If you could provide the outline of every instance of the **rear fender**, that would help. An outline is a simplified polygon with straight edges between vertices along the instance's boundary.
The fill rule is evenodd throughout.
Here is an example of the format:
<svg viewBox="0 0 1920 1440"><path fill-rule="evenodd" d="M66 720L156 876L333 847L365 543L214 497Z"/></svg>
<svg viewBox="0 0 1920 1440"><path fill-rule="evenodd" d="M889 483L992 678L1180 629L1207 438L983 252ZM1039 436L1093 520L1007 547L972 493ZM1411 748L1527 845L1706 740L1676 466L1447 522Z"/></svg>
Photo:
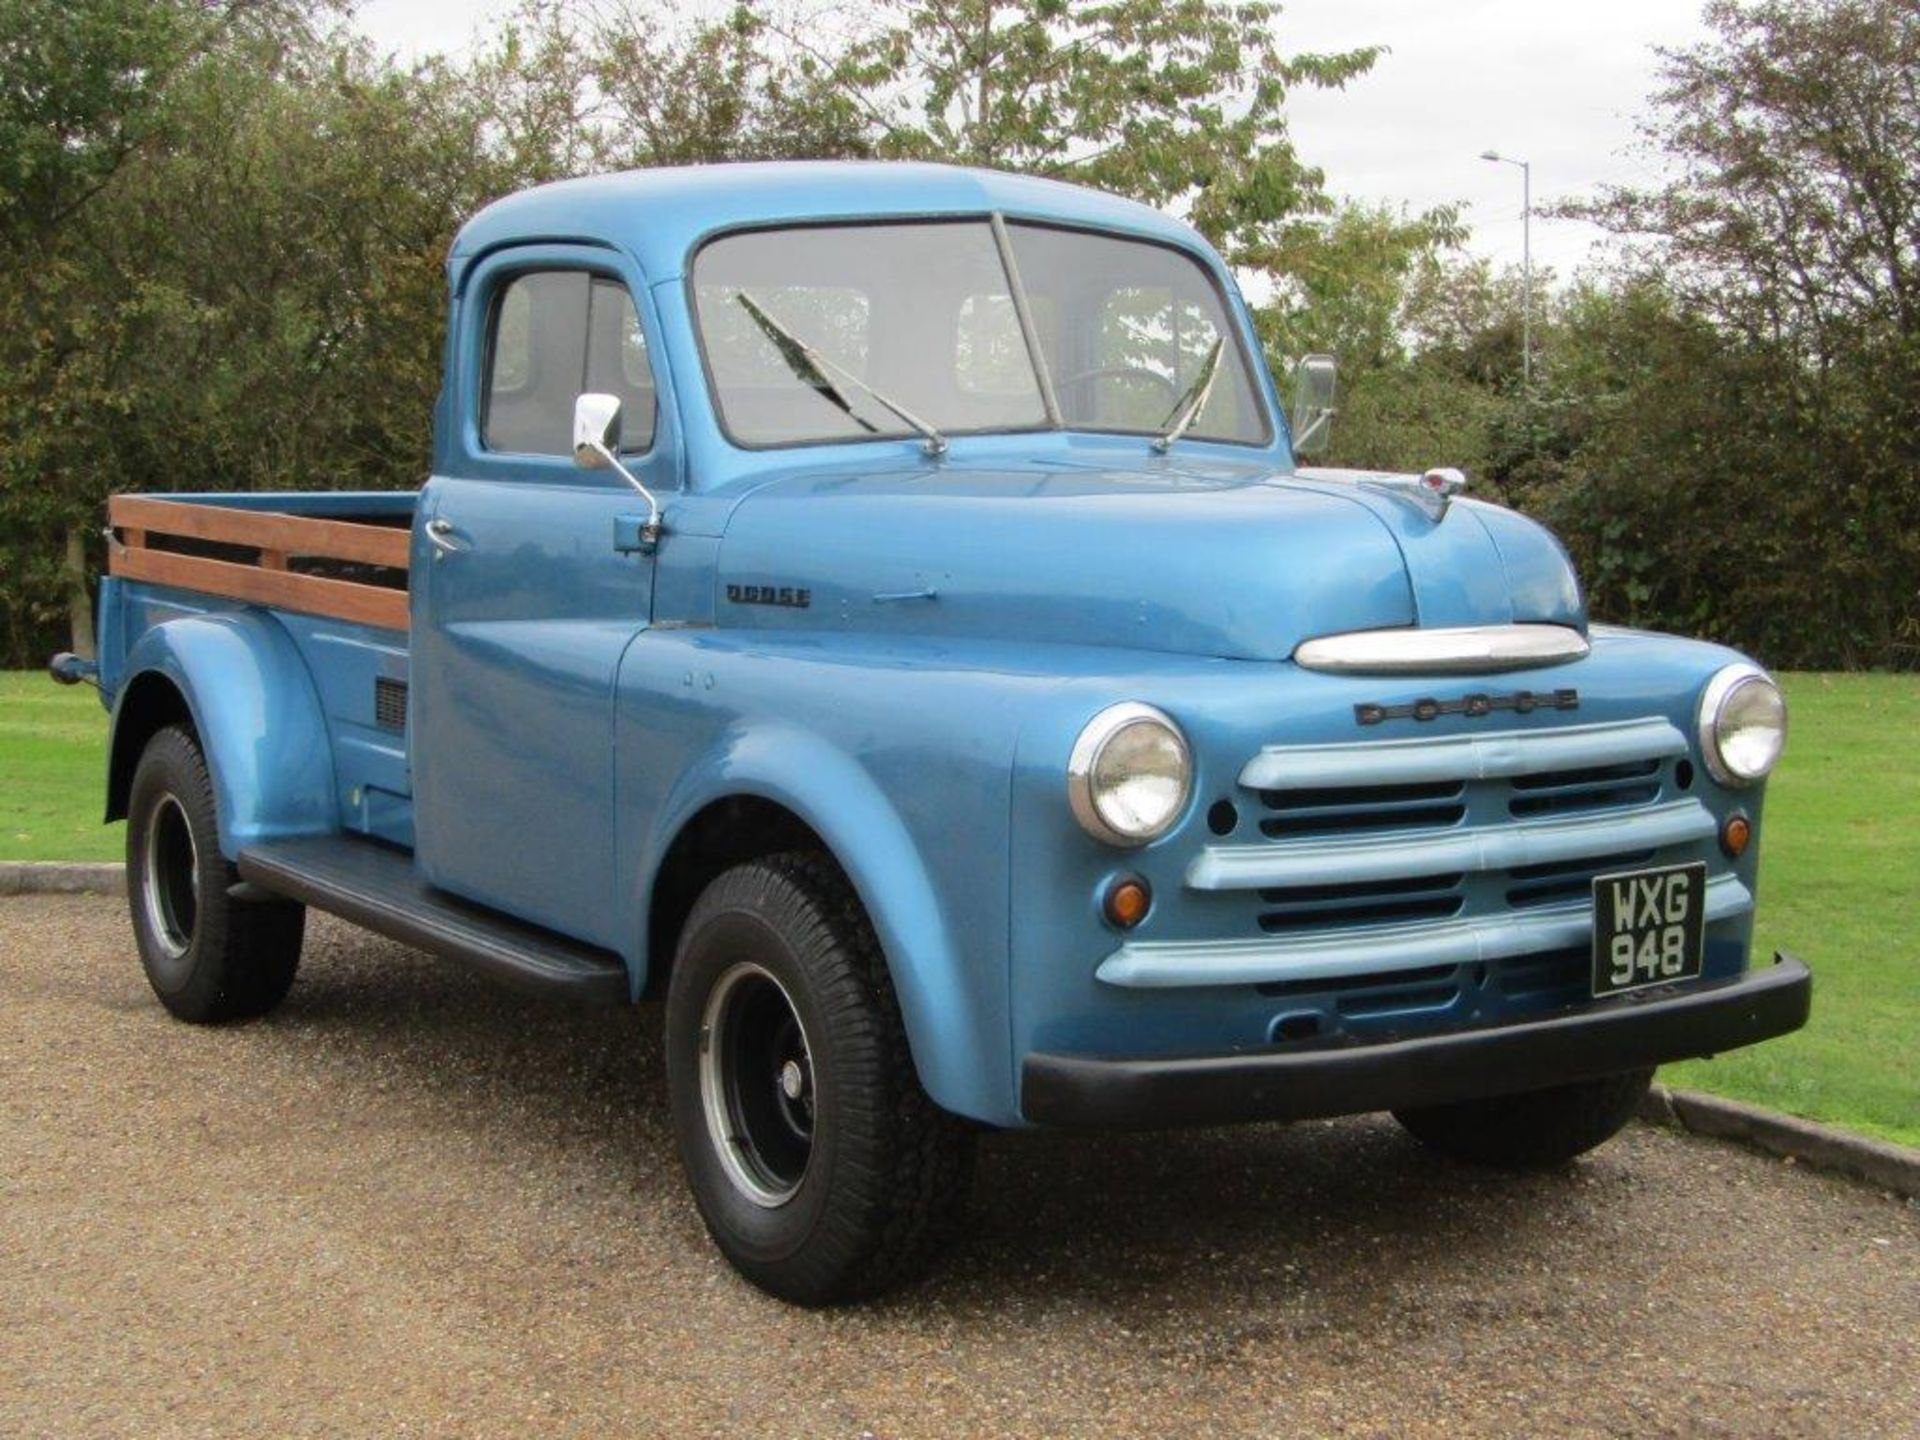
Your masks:
<svg viewBox="0 0 1920 1440"><path fill-rule="evenodd" d="M231 861L242 847L267 839L331 833L339 828L330 740L312 679L290 636L271 618L255 613L189 616L167 621L145 632L128 656L115 700L111 728L108 819L124 818L134 769L150 735L173 713L156 690L170 686L190 717L208 763L216 798L221 852Z"/></svg>

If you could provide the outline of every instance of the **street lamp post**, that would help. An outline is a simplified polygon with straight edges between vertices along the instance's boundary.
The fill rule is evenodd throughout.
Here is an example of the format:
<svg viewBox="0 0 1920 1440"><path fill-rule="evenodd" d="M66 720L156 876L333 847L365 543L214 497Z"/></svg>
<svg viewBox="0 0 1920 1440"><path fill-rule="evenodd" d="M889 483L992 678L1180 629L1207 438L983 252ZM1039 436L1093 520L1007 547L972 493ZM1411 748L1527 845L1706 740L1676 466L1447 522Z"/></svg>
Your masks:
<svg viewBox="0 0 1920 1440"><path fill-rule="evenodd" d="M1533 294L1530 245L1531 199L1530 162L1505 156L1494 150L1490 149L1482 153L1481 158L1486 161L1514 165L1521 169L1523 178L1523 283L1525 292L1523 298L1523 387L1531 391L1532 327Z"/></svg>

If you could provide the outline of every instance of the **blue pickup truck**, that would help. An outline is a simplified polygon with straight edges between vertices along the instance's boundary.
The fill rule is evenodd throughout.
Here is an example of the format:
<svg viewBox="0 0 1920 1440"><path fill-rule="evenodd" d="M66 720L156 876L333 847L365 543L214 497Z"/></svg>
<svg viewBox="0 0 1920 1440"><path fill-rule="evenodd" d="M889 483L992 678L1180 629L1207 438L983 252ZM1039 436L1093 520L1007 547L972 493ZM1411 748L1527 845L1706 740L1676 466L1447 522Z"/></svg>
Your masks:
<svg viewBox="0 0 1920 1440"><path fill-rule="evenodd" d="M1232 273L1192 230L1148 208L1056 182L934 166L786 164L629 173L549 185L493 203L462 229L448 259L450 308L431 474L419 492L116 496L96 676L113 717L106 815L126 819L133 934L160 1002L189 1022L260 1016L289 992L312 906L540 992L606 1003L662 996L666 1079L685 1173L717 1245L754 1284L804 1304L869 1294L912 1273L955 1227L981 1127L1153 1127L1392 1111L1420 1141L1461 1159L1511 1167L1560 1163L1608 1139L1633 1113L1657 1064L1759 1042L1805 1023L1811 980L1795 959L1749 965L1762 788L1785 739L1781 693L1750 660L1712 644L1591 624L1564 549L1520 514L1465 497L1456 471L1404 476L1301 468L1332 418L1329 365L1306 361L1285 417Z"/></svg>

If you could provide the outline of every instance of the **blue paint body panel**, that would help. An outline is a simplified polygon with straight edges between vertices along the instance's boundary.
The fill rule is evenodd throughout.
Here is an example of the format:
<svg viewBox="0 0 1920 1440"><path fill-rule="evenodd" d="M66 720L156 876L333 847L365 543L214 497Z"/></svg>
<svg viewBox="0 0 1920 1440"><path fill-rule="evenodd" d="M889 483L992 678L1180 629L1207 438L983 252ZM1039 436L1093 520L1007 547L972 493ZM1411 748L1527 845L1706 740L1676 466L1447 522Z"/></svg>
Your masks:
<svg viewBox="0 0 1920 1440"><path fill-rule="evenodd" d="M1305 671L1289 659L1302 639L1354 630L1537 622L1589 629L1573 568L1552 536L1512 511L1461 500L1440 519L1353 476L1295 470L1270 376L1260 376L1273 439L1259 446L1183 441L1159 457L1142 438L1069 432L960 436L938 462L901 439L747 452L716 425L685 292L689 257L705 238L735 226L884 216L1005 214L1115 231L1183 247L1220 280L1243 343L1254 346L1251 320L1220 260L1187 228L1141 206L1049 182L929 166L792 165L653 172L550 185L491 205L462 231L448 263L451 314L431 476L418 495L181 495L205 503L333 516L412 517L410 636L111 579L99 605L103 691L111 705L146 685L177 689L207 745L229 857L255 839L349 832L408 848L432 885L621 955L636 995L667 957L647 953L657 874L683 826L718 802L749 796L785 807L828 845L865 903L888 958L922 1080L939 1104L994 1124L1021 1125L1021 1061L1036 1050L1145 1057L1261 1050L1301 1033L1351 1043L1490 1023L1577 1004L1588 864L1704 862L1713 882L1706 976L1727 977L1747 966L1757 848L1728 861L1712 837L1736 807L1759 823L1761 789L1723 790L1700 762L1695 714L1707 679L1737 657L1712 645L1595 627L1585 660L1495 677L1352 677ZM555 457L494 455L481 444L478 399L492 299L514 273L551 264L589 269L632 294L659 390L658 434L634 468L665 503L666 534L654 553L633 544L645 505L618 477ZM1067 808L1066 760L1088 719L1119 701L1148 701L1176 719L1194 752L1194 800L1173 831L1141 850L1117 851L1082 831ZM1578 709L1358 725L1354 707L1516 689L1578 689ZM1099 917L1102 887L1125 872L1152 884L1153 912L1124 940ZM1409 822L1354 828L1337 793L1358 788ZM1395 791L1369 768L1387 754L1445 795ZM408 685L405 725L375 711L377 687ZM743 601L764 587L806 594L804 605ZM445 521L446 552L426 539L428 520Z"/></svg>

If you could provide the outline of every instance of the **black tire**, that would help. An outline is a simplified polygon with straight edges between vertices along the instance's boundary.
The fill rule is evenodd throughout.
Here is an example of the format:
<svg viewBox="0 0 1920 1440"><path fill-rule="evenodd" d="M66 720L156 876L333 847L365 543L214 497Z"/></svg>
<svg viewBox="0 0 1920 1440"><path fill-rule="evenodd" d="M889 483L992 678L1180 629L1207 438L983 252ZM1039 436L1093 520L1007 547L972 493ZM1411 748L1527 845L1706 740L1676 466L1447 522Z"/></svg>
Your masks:
<svg viewBox="0 0 1920 1440"><path fill-rule="evenodd" d="M972 1176L973 1128L935 1106L919 1084L884 958L865 912L838 868L824 855L797 852L739 866L715 879L698 900L681 935L665 1003L665 1052L679 1155L707 1228L728 1260L753 1284L788 1301L812 1307L870 1296L919 1274L957 1229Z"/></svg>
<svg viewBox="0 0 1920 1440"><path fill-rule="evenodd" d="M303 938L305 909L292 901L238 901L228 893L240 877L219 851L215 799L204 756L192 732L181 725L158 730L142 753L130 787L127 839L127 892L136 942L150 985L168 1011L181 1020L210 1024L266 1014L284 999L295 978Z"/></svg>
<svg viewBox="0 0 1920 1440"><path fill-rule="evenodd" d="M1464 1162L1510 1169L1541 1169L1559 1166L1613 1138L1637 1112L1649 1089L1654 1070L1644 1069L1551 1088L1444 1105L1395 1111L1395 1117L1411 1134L1433 1150Z"/></svg>

